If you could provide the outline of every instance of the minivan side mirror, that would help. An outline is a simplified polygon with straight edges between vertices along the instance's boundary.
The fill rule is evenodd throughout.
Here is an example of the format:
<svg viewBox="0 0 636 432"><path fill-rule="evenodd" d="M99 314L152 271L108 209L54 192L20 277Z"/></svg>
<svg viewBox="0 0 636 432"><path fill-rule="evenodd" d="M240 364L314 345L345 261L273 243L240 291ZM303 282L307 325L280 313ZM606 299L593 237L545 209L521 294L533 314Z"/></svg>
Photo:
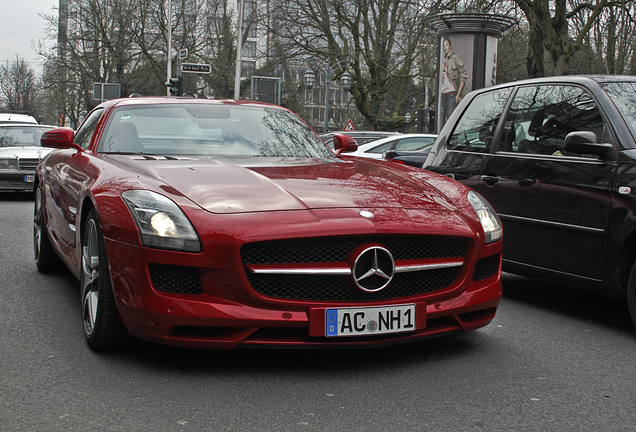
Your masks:
<svg viewBox="0 0 636 432"><path fill-rule="evenodd" d="M356 141L349 135L336 133L333 137L334 143L334 148L337 155L339 155L343 152L355 152L358 148Z"/></svg>
<svg viewBox="0 0 636 432"><path fill-rule="evenodd" d="M600 156L603 158L609 157L613 152L613 145L609 143L597 143L596 133L589 131L577 131L569 133L565 138L564 145L564 150L567 152L581 154L591 154Z"/></svg>

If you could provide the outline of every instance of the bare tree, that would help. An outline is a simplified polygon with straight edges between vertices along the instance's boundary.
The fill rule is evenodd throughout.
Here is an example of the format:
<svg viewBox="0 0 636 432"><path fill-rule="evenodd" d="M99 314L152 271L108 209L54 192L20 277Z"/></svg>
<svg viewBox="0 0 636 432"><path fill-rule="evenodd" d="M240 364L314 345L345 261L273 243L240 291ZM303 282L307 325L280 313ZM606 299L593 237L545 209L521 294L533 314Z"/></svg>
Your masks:
<svg viewBox="0 0 636 432"><path fill-rule="evenodd" d="M411 0L272 0L271 10L275 11L269 29L275 40L276 54L290 57L318 59L322 64L322 68L331 78L338 79L344 72L343 67L333 70L331 66L338 63L349 62L353 83L351 92L357 108L371 126L387 127L396 113L401 111L404 103L413 94L409 90L409 84L417 73L420 48L426 29L423 19L424 15L440 9L437 5ZM394 103L388 106L384 102L389 91L393 92Z"/></svg>
<svg viewBox="0 0 636 432"><path fill-rule="evenodd" d="M7 109L28 112L36 117L41 114L38 110L39 88L39 80L32 68L26 60L16 54L15 61L0 64L0 101Z"/></svg>
<svg viewBox="0 0 636 432"><path fill-rule="evenodd" d="M623 6L631 0L598 0L594 3L583 0L513 0L524 13L528 22L529 30L527 58L527 70L530 77L545 76L544 50L548 51L551 60L554 65L556 75L569 74L569 62L577 51L583 46L588 33L604 11L613 8L625 7ZM580 26L573 27L572 23L575 19L579 20Z"/></svg>
<svg viewBox="0 0 636 432"><path fill-rule="evenodd" d="M597 68L602 68L601 72L612 74L628 74L632 75L636 73L636 56L634 56L634 49L636 45L636 28L634 17L636 10L634 3L630 2L619 8L608 8L603 11L591 30L585 42L593 56L593 60ZM575 19L572 24L577 27L583 26L581 20Z"/></svg>
<svg viewBox="0 0 636 432"><path fill-rule="evenodd" d="M146 95L165 95L168 32L166 2L162 0L74 0L68 12L67 35L57 38L60 29L64 30L67 23L55 16L47 16L51 33L51 39L56 39L60 45L49 52L43 50L39 52L47 64L46 87L50 97L63 99L59 109L62 122L77 126L85 114L98 103L93 98L93 83L120 83L122 97L136 92ZM173 0L172 42L173 54L187 48L189 54L188 61L204 61L212 63L214 68L221 70L231 63L228 53L235 52L232 44L234 32L229 11L225 27L209 27L209 0ZM187 93L199 93L207 85L200 76L183 76ZM172 58L174 69L170 76L176 76L176 58ZM220 39L218 32L222 32L223 43L212 43ZM228 0L216 0L227 8Z"/></svg>

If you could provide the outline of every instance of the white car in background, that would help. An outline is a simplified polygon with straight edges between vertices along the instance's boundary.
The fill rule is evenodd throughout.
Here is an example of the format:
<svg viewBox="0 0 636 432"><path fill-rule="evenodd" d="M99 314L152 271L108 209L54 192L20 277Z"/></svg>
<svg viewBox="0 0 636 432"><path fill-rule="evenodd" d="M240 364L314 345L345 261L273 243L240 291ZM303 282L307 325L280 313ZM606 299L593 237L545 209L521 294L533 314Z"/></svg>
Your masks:
<svg viewBox="0 0 636 432"><path fill-rule="evenodd" d="M12 123L0 123L0 191L32 191L35 169L43 157L53 150L50 148L43 148L40 143L40 139L43 133L56 127L44 125L10 122Z"/></svg>
<svg viewBox="0 0 636 432"><path fill-rule="evenodd" d="M346 152L346 156L353 156L377 159L383 159L385 152L390 150L405 151L420 150L433 145L437 137L435 134L397 134L392 136L375 140L358 146L357 150L353 152Z"/></svg>
<svg viewBox="0 0 636 432"><path fill-rule="evenodd" d="M399 132L383 131L336 131L321 135L320 136L328 147L334 150L334 138L333 138L335 134L344 134L349 136L354 139L357 145L361 145L371 141L373 141L387 137L392 136L397 136Z"/></svg>

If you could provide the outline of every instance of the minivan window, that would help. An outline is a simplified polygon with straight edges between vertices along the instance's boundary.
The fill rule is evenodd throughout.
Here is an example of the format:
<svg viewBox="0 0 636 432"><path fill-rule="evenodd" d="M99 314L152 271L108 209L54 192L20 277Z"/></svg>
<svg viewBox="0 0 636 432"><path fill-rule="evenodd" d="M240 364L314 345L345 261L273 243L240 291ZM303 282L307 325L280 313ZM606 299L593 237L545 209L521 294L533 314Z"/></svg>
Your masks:
<svg viewBox="0 0 636 432"><path fill-rule="evenodd" d="M472 100L454 130L447 143L448 150L455 150L475 152L489 152L491 148L495 130L511 91L511 87L488 92L477 96Z"/></svg>
<svg viewBox="0 0 636 432"><path fill-rule="evenodd" d="M568 156L564 149L564 141L567 134L574 131L591 131L596 134L598 142L607 141L605 136L606 128L601 112L593 98L581 87L569 85L539 85L520 88L515 95L506 119L499 149L501 151L559 156ZM578 154L574 156L585 156Z"/></svg>

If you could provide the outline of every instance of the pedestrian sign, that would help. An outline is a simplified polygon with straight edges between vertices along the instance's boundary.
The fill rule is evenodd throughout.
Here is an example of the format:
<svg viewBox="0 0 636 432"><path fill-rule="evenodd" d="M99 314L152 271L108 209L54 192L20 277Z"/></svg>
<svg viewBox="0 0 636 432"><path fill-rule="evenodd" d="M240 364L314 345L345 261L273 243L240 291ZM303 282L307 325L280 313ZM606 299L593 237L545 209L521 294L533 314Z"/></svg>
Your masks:
<svg viewBox="0 0 636 432"><path fill-rule="evenodd" d="M351 119L349 119L343 130L344 131L354 131L356 130Z"/></svg>

